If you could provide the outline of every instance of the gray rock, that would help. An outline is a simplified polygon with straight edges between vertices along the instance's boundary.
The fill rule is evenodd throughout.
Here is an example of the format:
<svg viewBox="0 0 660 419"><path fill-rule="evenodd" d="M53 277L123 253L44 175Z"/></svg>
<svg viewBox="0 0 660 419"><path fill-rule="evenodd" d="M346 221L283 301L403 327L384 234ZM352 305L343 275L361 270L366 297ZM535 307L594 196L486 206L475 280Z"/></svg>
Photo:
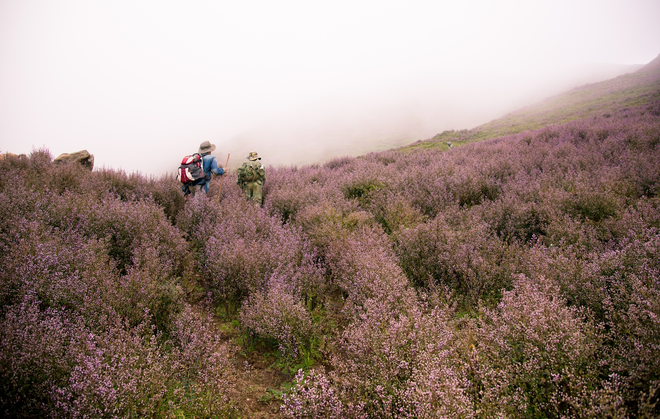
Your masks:
<svg viewBox="0 0 660 419"><path fill-rule="evenodd" d="M66 164L77 163L91 171L94 165L94 156L86 150L82 150L74 153L64 153L55 158L53 161L56 164Z"/></svg>

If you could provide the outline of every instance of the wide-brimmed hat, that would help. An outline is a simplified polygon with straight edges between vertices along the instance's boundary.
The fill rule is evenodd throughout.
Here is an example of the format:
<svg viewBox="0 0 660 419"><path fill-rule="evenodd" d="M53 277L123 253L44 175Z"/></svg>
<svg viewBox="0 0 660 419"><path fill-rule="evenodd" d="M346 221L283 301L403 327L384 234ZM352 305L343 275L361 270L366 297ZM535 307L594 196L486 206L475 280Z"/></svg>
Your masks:
<svg viewBox="0 0 660 419"><path fill-rule="evenodd" d="M250 152L247 158L251 161L261 160L260 156L259 158L256 152Z"/></svg>
<svg viewBox="0 0 660 419"><path fill-rule="evenodd" d="M213 152L216 148L216 146L208 141L205 141L200 144L199 151L200 154L208 153Z"/></svg>

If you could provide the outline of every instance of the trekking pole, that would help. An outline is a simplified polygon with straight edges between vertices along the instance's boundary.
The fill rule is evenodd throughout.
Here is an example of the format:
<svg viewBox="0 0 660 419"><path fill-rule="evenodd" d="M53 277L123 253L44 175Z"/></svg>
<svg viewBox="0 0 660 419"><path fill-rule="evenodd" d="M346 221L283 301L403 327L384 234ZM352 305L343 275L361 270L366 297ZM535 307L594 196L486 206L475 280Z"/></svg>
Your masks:
<svg viewBox="0 0 660 419"><path fill-rule="evenodd" d="M221 179L218 194L218 201L219 203L220 199L222 187L223 182L225 177L223 176ZM230 155L230 153L228 153L228 158L227 156L226 164L224 168L225 170L225 175L228 171L228 163Z"/></svg>

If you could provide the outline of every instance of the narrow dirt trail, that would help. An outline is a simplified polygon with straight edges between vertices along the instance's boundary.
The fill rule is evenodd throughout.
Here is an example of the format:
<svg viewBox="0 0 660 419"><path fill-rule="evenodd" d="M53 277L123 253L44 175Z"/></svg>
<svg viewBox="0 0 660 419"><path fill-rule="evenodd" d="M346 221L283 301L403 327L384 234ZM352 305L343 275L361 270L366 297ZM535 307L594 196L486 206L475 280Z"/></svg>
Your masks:
<svg viewBox="0 0 660 419"><path fill-rule="evenodd" d="M231 386L229 394L230 398L245 418L282 418L280 411L281 402L279 398L282 384L292 379L272 366L272 360L260 353L245 354L242 348L234 342L238 334L230 324L224 323L219 318L214 318L217 329L228 349L228 357L233 370L229 372L228 377Z"/></svg>
<svg viewBox="0 0 660 419"><path fill-rule="evenodd" d="M232 402L239 412L242 418L256 418L267 419L284 418L280 413L280 396L283 384L293 379L272 366L275 359L267 354L259 352L248 353L236 342L239 337L239 332L234 323L225 321L214 314L211 320L222 342L227 348L227 355L231 370L227 372L227 378L230 384L228 394ZM187 302L196 309L203 310L203 294L197 286L199 277L194 273L195 282L184 284L185 293Z"/></svg>
<svg viewBox="0 0 660 419"><path fill-rule="evenodd" d="M283 418L280 412L281 400L281 392L286 389L282 386L294 382L294 377L283 372L273 366L277 358L272 352L257 350L246 353L240 345L236 343L239 337L237 328L230 322L224 322L216 316L213 321L224 342L229 350L229 357L233 367L230 380L232 387L230 396L246 418ZM325 305L329 312L328 321L332 324L343 324L341 313L343 306L343 299L340 292L334 292L326 296ZM342 330L339 325L337 330Z"/></svg>

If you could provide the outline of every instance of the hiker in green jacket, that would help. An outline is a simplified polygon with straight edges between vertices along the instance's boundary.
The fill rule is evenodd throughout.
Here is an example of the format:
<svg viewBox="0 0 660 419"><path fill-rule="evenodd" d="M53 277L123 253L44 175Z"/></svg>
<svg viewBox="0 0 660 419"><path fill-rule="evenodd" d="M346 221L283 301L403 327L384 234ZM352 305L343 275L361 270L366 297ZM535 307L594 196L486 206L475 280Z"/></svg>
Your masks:
<svg viewBox="0 0 660 419"><path fill-rule="evenodd" d="M245 193L247 199L254 201L257 205L261 206L263 199L262 193L263 185L266 179L264 166L260 162L261 159L256 152L250 152L246 160L238 170L237 183Z"/></svg>

